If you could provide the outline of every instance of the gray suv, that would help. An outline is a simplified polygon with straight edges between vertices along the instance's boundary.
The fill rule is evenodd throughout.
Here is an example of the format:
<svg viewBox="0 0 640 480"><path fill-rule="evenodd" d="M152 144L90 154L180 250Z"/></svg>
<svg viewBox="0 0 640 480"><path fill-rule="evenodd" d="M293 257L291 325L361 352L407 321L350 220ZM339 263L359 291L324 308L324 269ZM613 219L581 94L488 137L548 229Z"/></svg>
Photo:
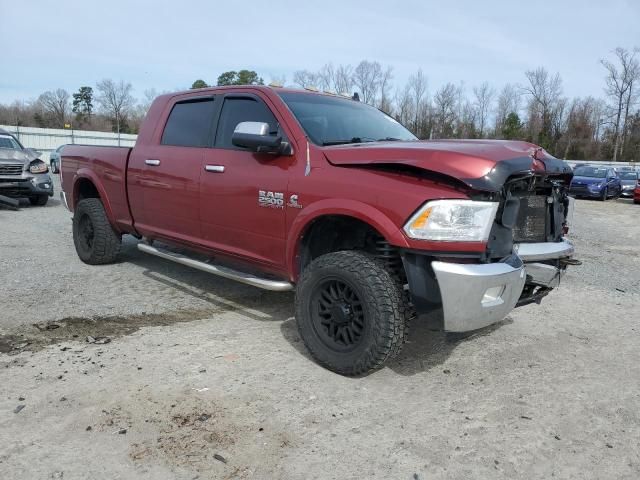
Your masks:
<svg viewBox="0 0 640 480"><path fill-rule="evenodd" d="M47 164L39 158L40 153L32 149L24 148L17 138L5 130L0 129L0 196L16 198L25 197L34 205L45 205L50 197L53 196L53 184Z"/></svg>

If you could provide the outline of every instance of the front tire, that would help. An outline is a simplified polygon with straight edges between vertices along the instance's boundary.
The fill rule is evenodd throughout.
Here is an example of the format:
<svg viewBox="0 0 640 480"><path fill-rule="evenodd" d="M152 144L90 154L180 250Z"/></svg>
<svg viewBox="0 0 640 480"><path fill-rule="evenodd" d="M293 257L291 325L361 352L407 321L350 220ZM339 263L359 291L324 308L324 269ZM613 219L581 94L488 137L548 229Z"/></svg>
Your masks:
<svg viewBox="0 0 640 480"><path fill-rule="evenodd" d="M337 373L349 376L362 375L379 368L389 359L397 355L403 343L405 326L405 302L402 291L387 270L372 257L357 251L341 251L323 255L314 260L304 271L297 286L295 304L298 329L300 335L314 359L323 366Z"/></svg>
<svg viewBox="0 0 640 480"><path fill-rule="evenodd" d="M96 198L86 198L77 203L73 219L73 238L77 254L82 261L90 265L106 264L114 262L120 250L121 244L121 236L111 227L104 208L100 200Z"/></svg>
<svg viewBox="0 0 640 480"><path fill-rule="evenodd" d="M601 198L602 201L606 201L608 198L608 187L605 187L605 189L603 191Z"/></svg>

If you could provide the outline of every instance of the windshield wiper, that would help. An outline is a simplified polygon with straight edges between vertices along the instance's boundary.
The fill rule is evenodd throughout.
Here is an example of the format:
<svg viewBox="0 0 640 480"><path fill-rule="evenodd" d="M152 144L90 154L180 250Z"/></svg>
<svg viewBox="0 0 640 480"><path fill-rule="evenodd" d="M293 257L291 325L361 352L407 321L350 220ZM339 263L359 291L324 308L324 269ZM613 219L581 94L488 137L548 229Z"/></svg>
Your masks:
<svg viewBox="0 0 640 480"><path fill-rule="evenodd" d="M376 141L402 141L401 139L394 137L384 137L386 138L381 138Z"/></svg>
<svg viewBox="0 0 640 480"><path fill-rule="evenodd" d="M364 143L375 142L379 141L388 140L386 139L379 139L377 140L373 138L367 137L353 137L349 140L339 140L323 142L322 145L324 146L339 145L343 144ZM399 139L394 139L389 137L390 140L397 140Z"/></svg>

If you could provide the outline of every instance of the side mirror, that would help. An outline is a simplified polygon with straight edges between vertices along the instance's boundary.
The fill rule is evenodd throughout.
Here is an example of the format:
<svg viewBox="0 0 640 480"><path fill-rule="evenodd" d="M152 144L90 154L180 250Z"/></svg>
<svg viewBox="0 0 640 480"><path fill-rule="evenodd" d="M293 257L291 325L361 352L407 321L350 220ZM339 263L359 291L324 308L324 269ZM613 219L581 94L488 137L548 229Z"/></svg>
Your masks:
<svg viewBox="0 0 640 480"><path fill-rule="evenodd" d="M282 140L282 136L269 134L269 124L264 122L241 122L236 127L232 136L232 145L250 149L258 153L267 153L285 155L292 155L291 148L289 143Z"/></svg>

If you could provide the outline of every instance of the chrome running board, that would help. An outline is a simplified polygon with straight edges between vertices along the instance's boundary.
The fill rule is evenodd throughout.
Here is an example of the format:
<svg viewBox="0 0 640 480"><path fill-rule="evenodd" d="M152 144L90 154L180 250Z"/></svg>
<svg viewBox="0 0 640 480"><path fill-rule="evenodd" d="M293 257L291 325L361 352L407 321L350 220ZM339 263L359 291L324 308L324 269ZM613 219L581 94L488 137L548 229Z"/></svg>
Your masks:
<svg viewBox="0 0 640 480"><path fill-rule="evenodd" d="M272 291L289 291L293 289L293 284L287 281L264 279L251 274L237 271L227 267L206 263L175 252L152 246L146 243L138 243L138 249L143 252L147 253L190 267L209 273L259 288Z"/></svg>

